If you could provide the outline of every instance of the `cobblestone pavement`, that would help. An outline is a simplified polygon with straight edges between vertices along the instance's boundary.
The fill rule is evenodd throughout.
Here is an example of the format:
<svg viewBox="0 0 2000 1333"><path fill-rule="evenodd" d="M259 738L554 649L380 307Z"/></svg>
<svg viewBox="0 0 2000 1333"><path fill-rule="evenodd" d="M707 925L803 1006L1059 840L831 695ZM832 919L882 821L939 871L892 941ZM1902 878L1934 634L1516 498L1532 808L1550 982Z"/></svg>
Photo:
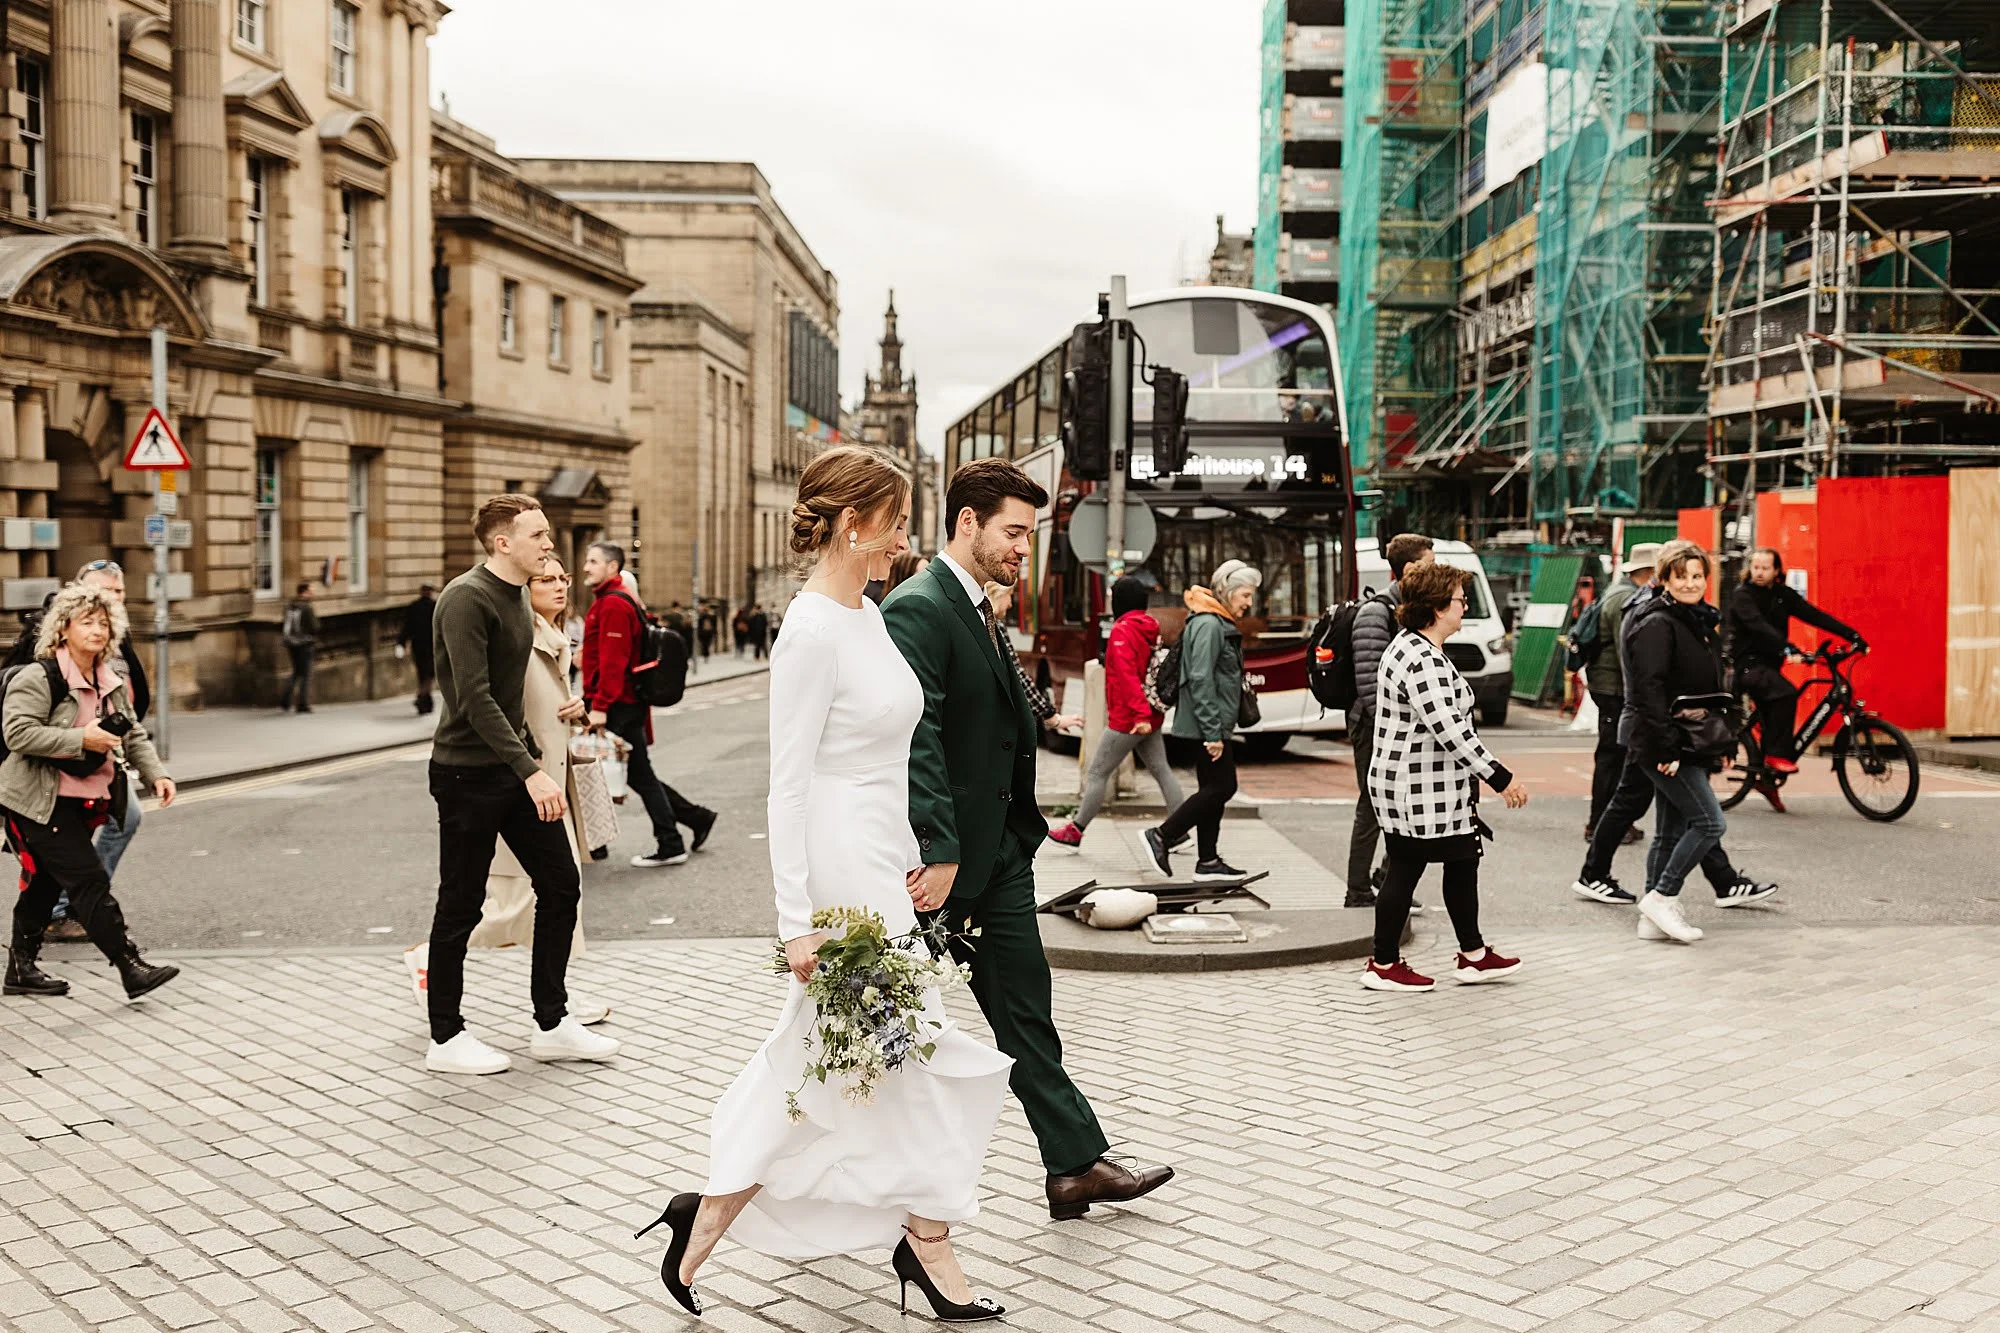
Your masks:
<svg viewBox="0 0 2000 1333"><path fill-rule="evenodd" d="M1814 928L1736 934L1725 921L1696 949L1641 944L1622 926L1507 932L1532 969L1513 985L1387 996L1361 990L1351 965L1230 975L1059 975L1056 992L1072 1065L1123 1149L1180 1166L1181 1178L1143 1204L1051 1225L1029 1133L1010 1104L985 1175L987 1211L959 1232L967 1269L1030 1330L1731 1329L1994 1328L2000 1320L2000 1100L1989 1062L2000 1005L2000 929ZM687 1327L657 1286L658 1243L630 1238L674 1190L700 1186L708 1111L779 1007L762 942L720 940L599 946L575 968L576 988L612 1000L626 1055L608 1067L522 1065L499 1078L451 1081L421 1071L422 1026L393 953L185 956L183 977L140 1006L117 1000L109 970L70 963L71 998L0 1006L0 1327L21 1333L160 1330L664 1330ZM884 1255L792 1266L725 1245L704 1279L716 1329L903 1329ZM470 968L473 1026L518 1054L525 1044L526 958L487 954ZM1426 920L1411 957L1440 967L1450 947Z"/></svg>

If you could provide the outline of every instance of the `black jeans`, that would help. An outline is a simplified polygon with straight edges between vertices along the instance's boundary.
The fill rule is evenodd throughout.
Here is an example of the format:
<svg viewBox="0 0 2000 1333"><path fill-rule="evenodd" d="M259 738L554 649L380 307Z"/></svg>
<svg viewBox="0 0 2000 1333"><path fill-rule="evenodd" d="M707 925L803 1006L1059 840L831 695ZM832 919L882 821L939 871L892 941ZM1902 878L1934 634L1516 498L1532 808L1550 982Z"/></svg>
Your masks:
<svg viewBox="0 0 2000 1333"><path fill-rule="evenodd" d="M280 708L296 708L302 712L311 709L310 690L316 652L316 643L286 644L290 660L292 673L286 684Z"/></svg>
<svg viewBox="0 0 2000 1333"><path fill-rule="evenodd" d="M5 812L9 843L22 863L22 882L13 913L14 948L35 951L59 896L68 892L68 917L82 924L92 942L109 959L115 962L127 949L127 931L121 908L112 893L110 877L93 844L94 827L83 799L59 796L48 824L41 824L11 810Z"/></svg>
<svg viewBox="0 0 2000 1333"><path fill-rule="evenodd" d="M1795 731L1799 690L1774 666L1753 664L1738 669L1736 685L1756 702L1761 746L1765 757L1795 760Z"/></svg>
<svg viewBox="0 0 2000 1333"><path fill-rule="evenodd" d="M1387 861L1383 885L1377 901L1373 960L1385 968L1398 959L1416 886L1428 865L1422 860L1400 858L1392 851ZM1484 947L1478 924L1478 857L1442 863L1444 901L1462 952L1470 953Z"/></svg>
<svg viewBox="0 0 2000 1333"><path fill-rule="evenodd" d="M470 936L480 920L497 839L505 841L531 881L536 898L530 993L537 1025L548 1031L566 1015L565 979L580 896L580 877L563 820L542 821L523 781L505 766L456 766L431 763L429 772L430 790L439 810L439 892L430 939L428 997L432 1041L442 1044L465 1028L461 1013L465 957Z"/></svg>
<svg viewBox="0 0 2000 1333"><path fill-rule="evenodd" d="M418 656L413 654L412 659L417 679L415 702L416 711L420 714L430 714L434 708L433 690L436 676L434 656L427 654Z"/></svg>
<svg viewBox="0 0 2000 1333"><path fill-rule="evenodd" d="M1236 763L1231 743L1224 741L1220 758L1210 758L1206 749L1199 751L1196 762L1198 789L1167 817L1158 830L1169 847L1192 829L1196 831L1199 862L1219 859L1219 831L1225 806L1237 789Z"/></svg>
<svg viewBox="0 0 2000 1333"><path fill-rule="evenodd" d="M1585 882L1606 879L1611 876L1614 857L1626 832L1644 816L1655 800L1655 788L1643 763L1630 759L1629 752L1612 797L1598 819L1579 878ZM1703 857L1700 864L1703 874L1719 895L1740 877L1719 843Z"/></svg>
<svg viewBox="0 0 2000 1333"><path fill-rule="evenodd" d="M1592 788L1587 827L1595 829L1610 802L1622 775L1625 761L1625 748L1618 740L1618 727L1624 701L1622 695L1591 690L1590 695L1598 710L1598 732L1593 764Z"/></svg>
<svg viewBox="0 0 2000 1333"><path fill-rule="evenodd" d="M1380 839L1380 829L1368 790L1368 773L1372 760L1373 738L1373 715L1362 715L1358 720L1350 713L1349 729L1358 793L1350 835L1346 877L1347 894L1351 896L1369 891L1374 859Z"/></svg>
<svg viewBox="0 0 2000 1333"><path fill-rule="evenodd" d="M627 783L646 808L652 826L658 850L669 855L680 855L686 848L676 824L693 825L705 812L704 808L689 802L670 786L660 780L652 767L646 735L647 705L635 702L613 704L607 712L606 729L626 742L630 749L627 759Z"/></svg>

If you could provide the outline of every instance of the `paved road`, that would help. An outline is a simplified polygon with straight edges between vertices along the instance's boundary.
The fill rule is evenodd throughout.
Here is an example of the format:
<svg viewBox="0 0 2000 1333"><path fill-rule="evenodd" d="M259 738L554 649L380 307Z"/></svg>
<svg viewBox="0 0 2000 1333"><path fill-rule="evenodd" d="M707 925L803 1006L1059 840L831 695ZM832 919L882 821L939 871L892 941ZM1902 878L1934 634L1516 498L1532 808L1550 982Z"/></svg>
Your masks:
<svg viewBox="0 0 2000 1333"><path fill-rule="evenodd" d="M1008 1328L1046 1333L1334 1333L1349 1330L1991 1330L2000 1320L2000 1095L1990 1069L2000 929L1837 928L1772 932L1755 955L1608 940L1592 929L1524 929L1511 939L1533 966L1515 984L1392 996L1362 990L1351 964L1228 975L1063 974L1055 983L1069 1064L1122 1149L1179 1165L1181 1177L1143 1203L1050 1224L1033 1139L1010 1099L984 1169L981 1216L953 1228L971 1280L1009 1306ZM610 1001L625 1054L604 1067L538 1066L523 1058L527 959L488 953L471 964L468 1019L520 1060L512 1073L468 1083L422 1072L423 1030L396 959L381 954L191 959L182 978L137 1007L123 1004L106 969L72 969L78 991L63 1001L8 1000L0 1098L0 1328L23 1333L274 1333L392 1329L428 1333L656 1333L697 1327L669 1307L656 1275L664 1240L632 1237L674 1190L701 1188L712 1103L768 1030L782 995L755 940L603 946L578 962L574 984ZM819 1333L932 1328L898 1316L885 1253L792 1265L724 1243L702 1281L711 1328ZM1448 948L1425 926L1411 952L1426 963ZM949 1002L976 1035L985 1031L961 992Z"/></svg>
<svg viewBox="0 0 2000 1333"><path fill-rule="evenodd" d="M425 748L195 793L174 810L152 814L120 873L119 889L140 940L160 948L298 948L414 941L426 933L435 891L435 815L425 786ZM1871 825L1849 811L1823 774L1803 779L1792 815L1779 817L1755 806L1735 813L1728 845L1745 869L1784 882L1787 891L1768 908L1733 914L1743 924L1952 922L2000 924L2000 895L1989 869L2000 862L2000 781L1954 772L1926 775L1926 794L1912 814L1892 826ZM632 804L614 857L585 871L585 923L588 936L604 940L755 936L770 932L772 916L764 825L767 681L760 676L703 687L657 721L663 769L683 792L723 812L710 846L685 867L636 871L625 860L650 845L640 808ZM1515 727L1493 738L1538 794L1526 812L1492 814L1501 836L1486 866L1485 919L1497 927L1606 922L1613 913L1566 891L1579 863L1590 757L1581 737ZM1278 762L1243 765L1244 790L1263 801L1266 819L1337 876L1343 868L1354 786L1345 746L1300 741ZM1620 868L1636 879L1644 848L1623 851ZM1042 760L1052 775L1073 762L1045 752ZM1696 915L1713 911L1695 894Z"/></svg>

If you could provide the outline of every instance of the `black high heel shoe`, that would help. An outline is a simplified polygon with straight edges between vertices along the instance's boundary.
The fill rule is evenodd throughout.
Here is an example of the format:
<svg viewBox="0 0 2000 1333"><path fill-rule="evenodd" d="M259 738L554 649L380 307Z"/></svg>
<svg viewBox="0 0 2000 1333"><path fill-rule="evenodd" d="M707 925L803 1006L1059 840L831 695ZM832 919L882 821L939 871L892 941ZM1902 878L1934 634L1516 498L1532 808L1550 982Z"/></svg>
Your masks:
<svg viewBox="0 0 2000 1333"><path fill-rule="evenodd" d="M899 1311L907 1313L907 1287L914 1282L928 1299L934 1318L947 1323L968 1323L996 1320L1004 1313L1004 1308L987 1298L980 1297L969 1303L961 1304L950 1301L941 1294L911 1245L911 1241L932 1242L948 1239L949 1230L937 1237L919 1237L905 1225L906 1238L899 1243L892 1257L892 1266L901 1283Z"/></svg>
<svg viewBox="0 0 2000 1333"><path fill-rule="evenodd" d="M661 1266L661 1279L667 1290L684 1309L699 1318L703 1312L700 1297L691 1285L683 1284L679 1278L680 1266L688 1246L701 1199L700 1194L684 1193L673 1197L659 1218L636 1234L635 1239L641 1238L663 1223L669 1226L672 1240Z"/></svg>

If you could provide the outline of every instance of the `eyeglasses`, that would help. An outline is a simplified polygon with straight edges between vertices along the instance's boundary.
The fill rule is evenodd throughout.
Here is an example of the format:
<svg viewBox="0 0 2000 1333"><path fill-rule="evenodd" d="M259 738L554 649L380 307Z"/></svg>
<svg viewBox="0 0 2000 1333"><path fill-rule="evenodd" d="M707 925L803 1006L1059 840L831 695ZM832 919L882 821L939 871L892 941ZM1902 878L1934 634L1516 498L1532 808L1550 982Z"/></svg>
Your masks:
<svg viewBox="0 0 2000 1333"><path fill-rule="evenodd" d="M1450 605L1469 606L1469 599L1465 596L1461 594L1455 595L1450 599Z"/></svg>
<svg viewBox="0 0 2000 1333"><path fill-rule="evenodd" d="M572 586L572 578L564 573L555 575L538 575L531 579L531 583L541 584L546 583L566 587Z"/></svg>

